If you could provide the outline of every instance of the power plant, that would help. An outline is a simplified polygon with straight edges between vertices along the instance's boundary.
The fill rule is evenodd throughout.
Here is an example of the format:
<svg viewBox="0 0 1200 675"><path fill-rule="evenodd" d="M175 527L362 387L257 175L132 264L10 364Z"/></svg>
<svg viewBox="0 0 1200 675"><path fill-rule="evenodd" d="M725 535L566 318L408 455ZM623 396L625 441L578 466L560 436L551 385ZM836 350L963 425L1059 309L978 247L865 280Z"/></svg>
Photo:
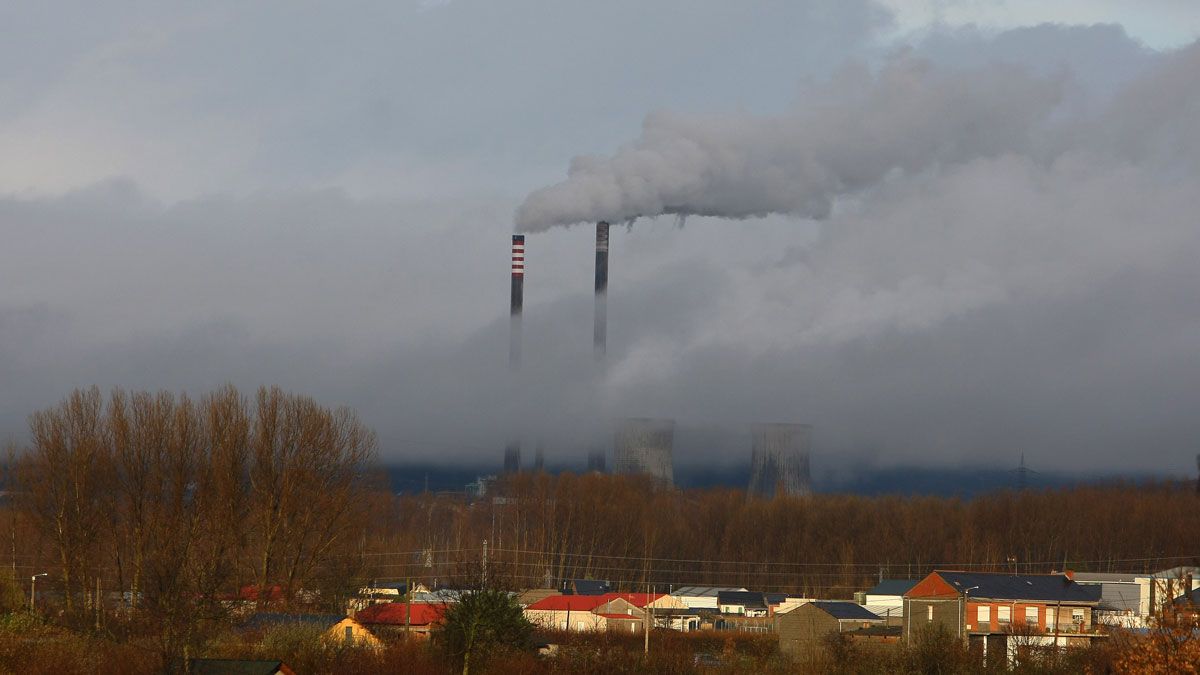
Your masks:
<svg viewBox="0 0 1200 675"><path fill-rule="evenodd" d="M810 468L811 426L803 424L763 424L752 427L751 477L747 493L752 497L770 498L778 495L797 496L810 494L811 490Z"/></svg>
<svg viewBox="0 0 1200 675"><path fill-rule="evenodd" d="M748 492L752 496L805 495L811 492L810 465L811 426L802 424L765 424L752 427L752 472ZM631 418L622 422L614 435L612 470L616 474L649 475L665 487L674 487L673 447L675 422L670 419ZM595 358L603 362L607 351L607 300L610 226L607 221L596 222L595 252L593 348ZM516 374L521 368L523 289L525 266L525 235L513 234L512 239L511 265L510 338L509 358L511 370ZM515 473L522 470L520 442L512 441L505 448L504 473ZM587 457L587 471L603 473L606 469L605 452L595 448ZM536 447L532 470L543 471L545 464L543 447L540 441Z"/></svg>
<svg viewBox="0 0 1200 675"><path fill-rule="evenodd" d="M673 458L673 440L675 424L674 420L660 419L634 418L625 420L615 434L613 467L616 474L626 474L649 475L666 487L674 487Z"/></svg>

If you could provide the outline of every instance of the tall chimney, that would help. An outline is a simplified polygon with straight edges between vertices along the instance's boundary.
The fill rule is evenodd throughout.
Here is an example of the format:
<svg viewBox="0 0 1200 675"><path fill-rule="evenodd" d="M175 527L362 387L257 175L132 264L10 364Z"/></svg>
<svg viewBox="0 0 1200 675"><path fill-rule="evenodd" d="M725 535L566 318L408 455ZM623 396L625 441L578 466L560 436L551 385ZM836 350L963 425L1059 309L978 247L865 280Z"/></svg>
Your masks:
<svg viewBox="0 0 1200 675"><path fill-rule="evenodd" d="M512 239L511 285L510 320L510 367L514 370L519 369L521 361L521 354L523 295L523 284L525 252L525 236L520 234L513 234Z"/></svg>
<svg viewBox="0 0 1200 675"><path fill-rule="evenodd" d="M597 359L603 359L606 354L606 321L607 317L606 304L608 277L609 223L601 221L596 224L595 263L595 299L594 322L594 351Z"/></svg>

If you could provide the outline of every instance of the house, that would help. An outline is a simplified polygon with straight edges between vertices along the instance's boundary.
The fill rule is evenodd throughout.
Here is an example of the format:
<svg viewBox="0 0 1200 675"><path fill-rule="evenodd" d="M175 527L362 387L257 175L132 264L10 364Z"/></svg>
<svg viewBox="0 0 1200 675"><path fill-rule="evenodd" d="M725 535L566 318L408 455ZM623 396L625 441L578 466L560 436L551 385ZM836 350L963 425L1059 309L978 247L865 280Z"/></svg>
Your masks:
<svg viewBox="0 0 1200 675"><path fill-rule="evenodd" d="M187 665L187 672L197 675L297 675L294 671L281 661L275 660L212 659L189 659Z"/></svg>
<svg viewBox="0 0 1200 675"><path fill-rule="evenodd" d="M565 595L591 595L596 596L611 593L613 589L608 581L575 579L562 581L561 593Z"/></svg>
<svg viewBox="0 0 1200 675"><path fill-rule="evenodd" d="M604 631L612 629L636 633L645 619L645 606L653 601L645 594L621 594L611 593L604 595L557 595L544 598L524 608L525 616L530 622L547 629L577 632ZM639 607L626 596L641 596L632 599L641 601Z"/></svg>
<svg viewBox="0 0 1200 675"><path fill-rule="evenodd" d="M919 581L914 579L883 579L874 587L865 591L863 604L868 605L889 606L902 607L904 596Z"/></svg>
<svg viewBox="0 0 1200 675"><path fill-rule="evenodd" d="M687 608L695 610L710 610L714 612L718 611L718 593L723 592L746 592L747 588L736 587L691 586L683 586L673 591L671 595L678 599Z"/></svg>
<svg viewBox="0 0 1200 675"><path fill-rule="evenodd" d="M459 602L462 595L465 591L455 589L419 590L415 588L411 596L412 603L435 604L451 604Z"/></svg>
<svg viewBox="0 0 1200 675"><path fill-rule="evenodd" d="M818 648L829 633L852 633L884 625L884 620L856 603L843 601L818 601L805 603L778 615L776 619L776 629L780 637L780 650L793 656L806 653Z"/></svg>
<svg viewBox="0 0 1200 675"><path fill-rule="evenodd" d="M1157 615L1163 606L1188 590L1200 587L1200 567L1176 567L1149 574L1127 573L1076 573L1072 576L1077 583L1100 588L1101 602L1097 608L1095 622L1103 624L1135 629L1147 628L1149 617Z"/></svg>
<svg viewBox="0 0 1200 675"><path fill-rule="evenodd" d="M903 632L906 640L911 640L927 627L939 626L964 639L982 656L996 659L998 654L1009 660L1018 649L1056 647L1085 646L1100 635L1093 625L1093 612L1100 601L1100 589L1079 584L1064 574L1014 574L949 571L939 570L931 573L911 588L904 596L905 607Z"/></svg>
<svg viewBox="0 0 1200 675"><path fill-rule="evenodd" d="M305 614L255 613L241 626L247 630L266 630L280 626L309 626L320 631L323 637L328 640L376 648L382 646L381 641L365 626L353 618L335 614Z"/></svg>
<svg viewBox="0 0 1200 675"><path fill-rule="evenodd" d="M763 593L743 591L720 591L717 598L719 613L727 615L736 615L750 617L765 617L769 615L769 606Z"/></svg>
<svg viewBox="0 0 1200 675"><path fill-rule="evenodd" d="M855 594L856 600L868 610L884 619L888 625L898 626L902 625L903 618L904 594L914 586L918 580L898 579L884 579L874 587L864 592Z"/></svg>
<svg viewBox="0 0 1200 675"><path fill-rule="evenodd" d="M537 588L523 591L519 593L517 598L518 602L522 607L526 607L547 597L560 595L558 591L552 588Z"/></svg>
<svg viewBox="0 0 1200 675"><path fill-rule="evenodd" d="M347 604L347 612L352 614L372 604L398 601L405 598L409 591L409 583L401 581L384 581L382 582L374 582L370 585L360 588L355 597L350 599ZM413 592L429 592L426 587L418 583L412 587Z"/></svg>
<svg viewBox="0 0 1200 675"><path fill-rule="evenodd" d="M1174 609L1184 615L1195 617L1200 616L1200 587L1189 592L1179 596L1173 601Z"/></svg>
<svg viewBox="0 0 1200 675"><path fill-rule="evenodd" d="M245 616L255 611L260 605L275 607L283 605L287 595L281 585L274 585L262 588L256 585L246 585L240 587L236 592L219 594L217 598L230 612L237 616Z"/></svg>
<svg viewBox="0 0 1200 675"><path fill-rule="evenodd" d="M417 637L427 637L430 633L442 620L447 605L440 604L396 602L372 605L358 612L354 618L361 624L377 634L411 634Z"/></svg>

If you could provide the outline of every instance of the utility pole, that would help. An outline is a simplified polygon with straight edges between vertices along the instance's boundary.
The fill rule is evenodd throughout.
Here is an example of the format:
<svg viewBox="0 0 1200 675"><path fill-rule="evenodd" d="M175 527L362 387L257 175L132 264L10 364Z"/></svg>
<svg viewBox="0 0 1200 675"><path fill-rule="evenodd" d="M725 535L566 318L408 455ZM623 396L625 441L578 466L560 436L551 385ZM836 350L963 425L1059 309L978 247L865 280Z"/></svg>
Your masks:
<svg viewBox="0 0 1200 675"><path fill-rule="evenodd" d="M647 561L646 590L646 601L644 604L643 624L644 632L644 653L648 658L649 650L649 636L653 623L651 615L650 570L650 563L648 558Z"/></svg>
<svg viewBox="0 0 1200 675"><path fill-rule="evenodd" d="M410 637L411 625L412 592L411 577L406 580L406 610L405 633L405 638L407 641Z"/></svg>

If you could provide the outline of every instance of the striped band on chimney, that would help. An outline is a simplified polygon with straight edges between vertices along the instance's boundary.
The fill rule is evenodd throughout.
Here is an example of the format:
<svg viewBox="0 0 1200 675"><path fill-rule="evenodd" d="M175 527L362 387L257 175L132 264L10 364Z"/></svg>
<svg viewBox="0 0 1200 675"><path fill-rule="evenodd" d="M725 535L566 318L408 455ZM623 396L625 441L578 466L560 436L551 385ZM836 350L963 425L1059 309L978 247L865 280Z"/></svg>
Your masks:
<svg viewBox="0 0 1200 675"><path fill-rule="evenodd" d="M512 275L524 275L525 253L524 235L512 235Z"/></svg>

